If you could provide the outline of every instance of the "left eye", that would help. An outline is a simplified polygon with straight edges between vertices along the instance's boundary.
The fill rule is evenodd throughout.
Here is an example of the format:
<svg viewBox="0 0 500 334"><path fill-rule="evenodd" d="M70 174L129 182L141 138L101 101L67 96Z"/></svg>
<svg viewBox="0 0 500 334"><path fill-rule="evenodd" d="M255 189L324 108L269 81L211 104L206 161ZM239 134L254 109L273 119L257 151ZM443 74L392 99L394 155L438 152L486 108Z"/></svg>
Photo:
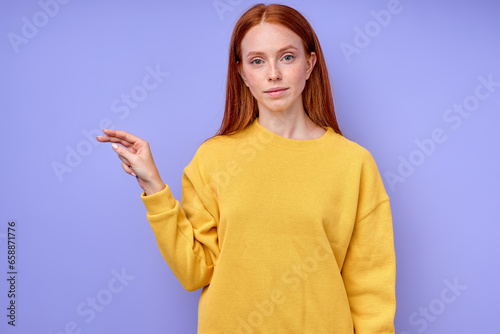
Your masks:
<svg viewBox="0 0 500 334"><path fill-rule="evenodd" d="M288 60L290 60L294 58L294 56L292 55L287 55L283 57L285 58L290 57Z"/></svg>

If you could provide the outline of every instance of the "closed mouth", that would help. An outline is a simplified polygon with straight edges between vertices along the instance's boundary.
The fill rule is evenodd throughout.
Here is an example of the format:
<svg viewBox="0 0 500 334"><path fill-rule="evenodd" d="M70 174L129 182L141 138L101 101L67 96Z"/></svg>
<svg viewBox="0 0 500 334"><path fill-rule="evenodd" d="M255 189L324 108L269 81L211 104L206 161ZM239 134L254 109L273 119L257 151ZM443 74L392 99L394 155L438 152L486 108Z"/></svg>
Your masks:
<svg viewBox="0 0 500 334"><path fill-rule="evenodd" d="M275 88L270 89L266 91L264 92L266 93L276 92L286 90L289 88L277 87Z"/></svg>

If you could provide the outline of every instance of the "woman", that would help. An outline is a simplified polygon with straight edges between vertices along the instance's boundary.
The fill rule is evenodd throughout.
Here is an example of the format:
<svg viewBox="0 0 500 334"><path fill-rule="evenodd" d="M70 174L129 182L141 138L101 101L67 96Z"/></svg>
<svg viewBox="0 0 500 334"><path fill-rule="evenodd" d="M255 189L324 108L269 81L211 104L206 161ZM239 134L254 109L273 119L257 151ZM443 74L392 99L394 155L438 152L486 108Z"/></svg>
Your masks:
<svg viewBox="0 0 500 334"><path fill-rule="evenodd" d="M102 142L112 142L125 171L135 177L144 191L141 195L161 253L175 275L188 291L203 288L199 302L198 333L394 333L395 295L395 260L391 214L389 201L374 160L367 150L342 136L336 121L327 70L318 39L306 19L295 10L287 6L258 4L246 11L236 24L231 39L225 109L222 125L218 133L201 144L182 176L182 198L180 204L173 196L168 185L164 184L156 168L147 142L123 131L103 130L106 135L96 138Z"/></svg>

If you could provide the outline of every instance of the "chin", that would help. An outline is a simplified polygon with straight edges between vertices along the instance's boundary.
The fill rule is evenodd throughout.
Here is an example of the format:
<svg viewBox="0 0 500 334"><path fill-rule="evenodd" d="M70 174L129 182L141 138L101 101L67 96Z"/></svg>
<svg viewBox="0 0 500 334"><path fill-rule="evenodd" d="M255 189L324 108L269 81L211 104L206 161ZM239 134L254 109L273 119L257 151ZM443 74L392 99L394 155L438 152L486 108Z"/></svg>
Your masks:
<svg viewBox="0 0 500 334"><path fill-rule="evenodd" d="M286 110L289 109L290 106L277 107L273 107L267 106L265 107L271 112L281 112Z"/></svg>
<svg viewBox="0 0 500 334"><path fill-rule="evenodd" d="M273 101L266 101L266 103L262 103L261 105L266 108L272 111L273 110L278 111L282 111L291 107L293 104L283 100L275 100Z"/></svg>

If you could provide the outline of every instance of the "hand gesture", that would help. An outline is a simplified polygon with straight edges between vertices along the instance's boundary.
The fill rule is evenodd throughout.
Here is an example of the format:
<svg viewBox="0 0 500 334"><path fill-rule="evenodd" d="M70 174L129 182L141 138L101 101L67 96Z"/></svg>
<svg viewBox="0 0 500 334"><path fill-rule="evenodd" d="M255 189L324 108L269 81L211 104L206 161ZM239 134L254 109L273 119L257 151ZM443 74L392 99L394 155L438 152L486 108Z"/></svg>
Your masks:
<svg viewBox="0 0 500 334"><path fill-rule="evenodd" d="M153 159L148 142L137 137L129 133L123 131L108 129L102 129L106 136L97 136L96 139L100 142L113 142L112 147L117 153L119 158L122 162L122 166L125 172L136 177L141 188L145 191L146 195L150 195L165 188L165 184L162 181Z"/></svg>

